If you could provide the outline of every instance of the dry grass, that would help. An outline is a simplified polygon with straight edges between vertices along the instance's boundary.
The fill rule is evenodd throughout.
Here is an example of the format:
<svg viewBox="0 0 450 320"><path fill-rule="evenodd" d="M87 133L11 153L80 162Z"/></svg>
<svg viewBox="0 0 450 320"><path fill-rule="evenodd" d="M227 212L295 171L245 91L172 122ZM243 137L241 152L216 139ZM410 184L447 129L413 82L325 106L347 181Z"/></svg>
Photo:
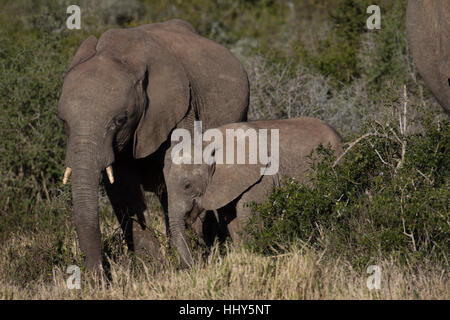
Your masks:
<svg viewBox="0 0 450 320"><path fill-rule="evenodd" d="M101 224L103 240L109 251L110 260L110 281L93 288L83 281L81 290L67 289L66 281L70 275L65 272L68 265L81 265L82 263L69 208L61 206L61 214L67 213L67 219L59 233L37 230L33 232L12 234L0 247L0 299L450 299L450 284L447 270L429 263L423 265L399 266L394 259L380 261L376 264L381 267L381 290L368 290L366 282L370 274L353 269L350 263L340 258L326 258L325 252L314 251L305 247L294 247L283 255L268 257L253 253L243 247L226 244L221 248L216 244L206 258L201 258L202 250L197 250L197 263L192 270L179 270L177 260L164 235L164 221L159 207L152 196L148 198L149 208L154 212L152 222L162 244L163 266L154 267L150 263L134 259L128 254L123 242L119 226L104 195L100 197L101 211Z"/></svg>
<svg viewBox="0 0 450 320"><path fill-rule="evenodd" d="M389 261L381 261L382 275L381 289L369 291L366 286L367 274L354 271L343 263L337 261L321 262L316 255L295 250L282 257L272 258L258 256L241 249L230 251L226 257L212 255L207 263L198 265L191 271L179 271L170 267L157 274L145 268L139 273L132 275L130 264L112 265L112 280L109 285L104 284L94 289L86 285L80 290L69 290L66 286L67 275L59 268L55 269L54 282L35 281L25 286L12 285L5 279L0 279L0 299L7 299L449 299L450 289L448 279L444 277L444 270L425 271L421 269L409 274Z"/></svg>
<svg viewBox="0 0 450 320"><path fill-rule="evenodd" d="M450 288L446 270L436 269L430 265L423 267L414 266L402 267L391 261L381 261L377 264L381 267L381 289L369 291L365 283L370 275L353 269L346 261L322 259L323 254L306 249L292 248L287 254L271 257L267 257L255 254L242 247L226 246L226 254L221 254L218 245L214 247L210 255L196 264L192 270L179 270L173 259L166 259L164 266L158 270L141 261L134 261L127 255L120 255L111 262L111 280L93 288L82 282L81 290L69 290L66 285L66 280L69 276L61 263L53 267L53 272L39 272L35 278L29 277L28 281L12 281L11 272L19 273L23 270L8 271L11 264L18 268L17 261L30 258L19 254L43 244L38 242L49 241L43 233L35 235L12 237L0 249L0 299L449 299ZM69 253L75 260L79 255L73 230L65 240ZM114 237L117 232L116 226L112 223L103 223L103 230L106 238ZM46 261L29 261L32 266ZM171 255L167 250L164 255ZM23 272L28 272L25 267Z"/></svg>

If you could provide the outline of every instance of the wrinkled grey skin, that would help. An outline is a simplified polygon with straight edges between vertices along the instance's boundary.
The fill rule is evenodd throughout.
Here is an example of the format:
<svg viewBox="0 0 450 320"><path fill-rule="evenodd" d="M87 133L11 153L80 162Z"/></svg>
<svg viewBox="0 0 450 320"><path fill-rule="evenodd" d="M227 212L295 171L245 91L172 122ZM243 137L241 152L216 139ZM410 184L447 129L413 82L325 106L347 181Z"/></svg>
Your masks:
<svg viewBox="0 0 450 320"><path fill-rule="evenodd" d="M415 65L417 66L419 72L445 111L450 115L450 1L446 0L409 0L407 10L407 19L406 21L408 37Z"/></svg>
<svg viewBox="0 0 450 320"><path fill-rule="evenodd" d="M325 146L330 144L335 151L339 153L341 149L341 139L338 133L332 128L319 120L311 118L296 118L285 120L259 121L224 125L220 129L225 138L225 129L279 129L279 172L274 175L261 175L262 164L230 164L177 164L166 160L167 165L164 169L164 174L167 186L169 202L169 223L175 239L182 239L175 243L183 265L187 267L192 266L192 255L185 239L186 235L185 225L191 224L199 215L211 210L216 212L221 228L225 228L234 241L238 241L244 235L242 231L252 211L243 204L253 201L258 202L265 201L267 194L280 180L281 176L295 177L301 182L305 182L305 173L310 167L308 156L313 150L321 144ZM171 157L169 151L165 157ZM205 143L204 148L209 144Z"/></svg>
<svg viewBox="0 0 450 320"><path fill-rule="evenodd" d="M156 193L167 216L167 196L163 173L165 153L170 144L168 138L173 128L185 128L192 131L194 119L203 120L203 129L237 121L246 121L249 91L247 75L240 63L227 49L199 35L189 23L179 20L172 20L167 22L144 25L128 29L113 29L103 33L98 40L92 35L82 43L67 72L59 102L59 116L63 121L68 138L66 154L66 165L72 169L72 192L75 224L81 249L86 257L86 265L89 270L102 270L101 238L98 215L98 186L101 175L109 198L123 230L128 245L131 250L147 249L151 253L158 253L158 244L151 229L145 225L146 207L143 190ZM104 173L104 169L111 165L113 169L115 182L111 184ZM174 242L178 242L175 234Z"/></svg>

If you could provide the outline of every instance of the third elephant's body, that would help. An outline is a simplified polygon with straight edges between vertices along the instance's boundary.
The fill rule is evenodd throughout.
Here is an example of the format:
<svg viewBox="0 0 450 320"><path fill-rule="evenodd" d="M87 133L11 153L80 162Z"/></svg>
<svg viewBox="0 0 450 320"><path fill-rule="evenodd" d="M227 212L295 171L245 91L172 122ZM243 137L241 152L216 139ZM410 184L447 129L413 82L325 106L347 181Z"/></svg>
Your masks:
<svg viewBox="0 0 450 320"><path fill-rule="evenodd" d="M407 16L406 26L410 45L415 64L418 70L444 110L450 115L450 0L408 0Z"/></svg>

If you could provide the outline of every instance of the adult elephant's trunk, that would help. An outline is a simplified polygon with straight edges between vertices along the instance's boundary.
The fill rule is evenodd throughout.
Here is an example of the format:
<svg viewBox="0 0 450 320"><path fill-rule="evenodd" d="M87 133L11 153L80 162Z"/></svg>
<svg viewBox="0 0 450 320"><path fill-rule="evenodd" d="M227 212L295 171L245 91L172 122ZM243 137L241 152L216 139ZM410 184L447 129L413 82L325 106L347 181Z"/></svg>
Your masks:
<svg viewBox="0 0 450 320"><path fill-rule="evenodd" d="M187 242L186 235L185 217L186 211L181 208L174 208L174 206L169 204L169 223L172 240L177 249L181 259L181 266L184 268L191 268L193 261L191 251L189 247Z"/></svg>
<svg viewBox="0 0 450 320"><path fill-rule="evenodd" d="M85 143L76 148L73 158L72 173L72 193L75 224L81 250L86 257L86 265L88 270L97 270L101 268L102 255L101 254L101 238L98 215L98 193L99 177L101 169L98 163L97 152L93 143Z"/></svg>

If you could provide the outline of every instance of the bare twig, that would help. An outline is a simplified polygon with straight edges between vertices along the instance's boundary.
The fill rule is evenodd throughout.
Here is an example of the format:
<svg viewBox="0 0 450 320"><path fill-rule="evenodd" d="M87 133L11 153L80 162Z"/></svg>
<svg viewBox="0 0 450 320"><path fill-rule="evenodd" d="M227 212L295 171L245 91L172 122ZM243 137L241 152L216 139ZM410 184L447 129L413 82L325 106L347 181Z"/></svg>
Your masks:
<svg viewBox="0 0 450 320"><path fill-rule="evenodd" d="M407 134L406 129L407 131L407 106L408 102L407 91L406 85L404 85L404 95L403 110L399 112L399 123L401 136L402 138L400 142L401 144L401 157L396 167L396 171L400 169L403 165L406 152L407 140L406 138Z"/></svg>
<svg viewBox="0 0 450 320"><path fill-rule="evenodd" d="M10 197L8 196L5 202L4 209L2 210L6 212L6 210L7 210L9 205Z"/></svg>
<svg viewBox="0 0 450 320"><path fill-rule="evenodd" d="M434 181L432 180L423 173L418 169L416 167L416 171L431 185L433 185ZM431 177L431 172L430 175Z"/></svg>
<svg viewBox="0 0 450 320"><path fill-rule="evenodd" d="M337 158L332 167L334 168L345 154L358 143L362 140L370 136L372 136L376 135L376 134L372 132L368 132L370 133L367 133L357 139L349 144L348 148Z"/></svg>
<svg viewBox="0 0 450 320"><path fill-rule="evenodd" d="M392 168L392 165L383 159L381 155L380 154L377 149L374 148L374 150L377 155L383 164ZM371 143L372 147L375 147L372 145Z"/></svg>
<svg viewBox="0 0 450 320"><path fill-rule="evenodd" d="M405 190L401 189L400 207L402 218L401 216L403 229L403 234L411 239L411 242L413 247L413 251L417 251L416 245L413 233L407 233L406 228L404 216L404 212L403 208L404 202L404 191Z"/></svg>
<svg viewBox="0 0 450 320"><path fill-rule="evenodd" d="M48 190L46 185L45 178L42 171L40 173L42 181L43 187L43 189L45 193L47 200L50 201L50 198Z"/></svg>

